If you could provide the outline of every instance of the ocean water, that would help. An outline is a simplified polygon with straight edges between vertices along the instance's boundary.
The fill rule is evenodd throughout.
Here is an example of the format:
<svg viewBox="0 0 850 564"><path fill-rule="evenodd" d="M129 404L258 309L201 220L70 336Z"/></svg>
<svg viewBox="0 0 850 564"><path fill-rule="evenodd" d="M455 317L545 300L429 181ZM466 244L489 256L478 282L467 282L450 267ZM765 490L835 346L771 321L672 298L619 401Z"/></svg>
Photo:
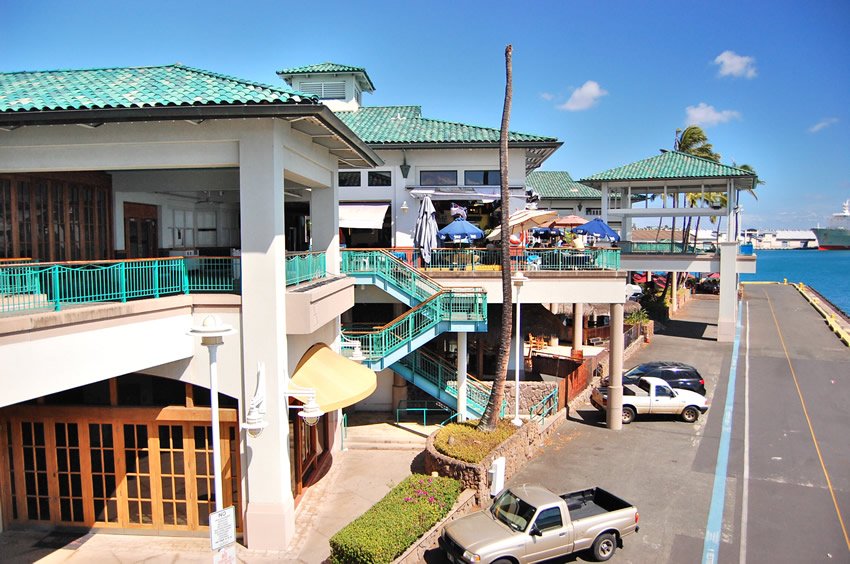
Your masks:
<svg viewBox="0 0 850 564"><path fill-rule="evenodd" d="M757 273L740 276L742 281L773 281L782 282L785 278L790 283L803 283L813 288L846 313L850 314L850 251L786 250L756 250L757 258Z"/></svg>

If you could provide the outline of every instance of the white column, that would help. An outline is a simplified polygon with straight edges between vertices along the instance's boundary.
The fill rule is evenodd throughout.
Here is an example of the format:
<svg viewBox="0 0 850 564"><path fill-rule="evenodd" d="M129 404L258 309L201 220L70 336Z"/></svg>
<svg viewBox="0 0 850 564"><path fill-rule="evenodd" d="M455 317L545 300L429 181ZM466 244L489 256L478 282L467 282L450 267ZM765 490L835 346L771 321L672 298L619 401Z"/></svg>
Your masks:
<svg viewBox="0 0 850 564"><path fill-rule="evenodd" d="M607 429L620 430L622 426L622 416L623 394L622 380L624 349L623 327L624 313L624 304L620 303L611 304L609 368L610 370L608 396Z"/></svg>
<svg viewBox="0 0 850 564"><path fill-rule="evenodd" d="M602 204L601 213L602 220L607 223L609 221L608 217L609 203L609 191L608 182L603 183L601 193L602 191L601 204Z"/></svg>
<svg viewBox="0 0 850 564"><path fill-rule="evenodd" d="M466 421L467 417L467 382L468 362L467 333L460 331L457 335L457 376L458 398L457 407L458 417L458 421Z"/></svg>
<svg viewBox="0 0 850 564"><path fill-rule="evenodd" d="M624 215L622 219L621 238L624 241L631 241L632 219L630 215ZM631 185L625 190L625 194L621 201L621 208L628 210L632 210L631 189Z"/></svg>
<svg viewBox="0 0 850 564"><path fill-rule="evenodd" d="M338 275L340 262L339 257L339 233L338 224L339 210L338 201L339 191L336 179L336 171L330 171L328 180L329 184L327 188L313 188L311 192L310 213L312 241L312 250L326 253L327 272Z"/></svg>
<svg viewBox="0 0 850 564"><path fill-rule="evenodd" d="M675 313L678 311L678 306L677 283L678 285L677 278L677 272L673 271L672 274L672 303L671 301L672 312Z"/></svg>
<svg viewBox="0 0 850 564"><path fill-rule="evenodd" d="M737 242L737 228L735 220L735 210L737 206L736 196L736 192L734 189L734 181L730 178L727 182L727 242Z"/></svg>
<svg viewBox="0 0 850 564"><path fill-rule="evenodd" d="M240 140L240 199L242 258L242 331L243 373L254 377L258 361L266 366L266 394L268 425L259 437L250 437L243 433L246 443L243 452L243 476L247 476L244 492L247 503L245 515L245 539L249 548L260 550L281 550L286 548L294 533L294 504L290 482L288 410L287 401L282 393L288 379L285 292L283 183L284 171L284 137L283 124L277 120L259 120L253 133ZM254 382L245 384L245 390L253 390Z"/></svg>
<svg viewBox="0 0 850 564"><path fill-rule="evenodd" d="M718 333L717 337L719 342L730 342L734 340L737 311L737 301L738 275L736 271L737 251L737 241L720 242L720 286L718 322Z"/></svg>
<svg viewBox="0 0 850 564"><path fill-rule="evenodd" d="M574 355L578 352L583 352L583 303L573 303L573 342L572 344Z"/></svg>

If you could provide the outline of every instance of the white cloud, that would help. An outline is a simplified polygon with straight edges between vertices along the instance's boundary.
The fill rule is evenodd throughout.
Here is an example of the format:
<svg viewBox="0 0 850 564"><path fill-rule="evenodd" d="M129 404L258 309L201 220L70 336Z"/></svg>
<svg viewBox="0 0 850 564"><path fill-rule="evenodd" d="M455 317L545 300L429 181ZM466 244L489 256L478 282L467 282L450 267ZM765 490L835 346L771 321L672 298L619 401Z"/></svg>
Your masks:
<svg viewBox="0 0 850 564"><path fill-rule="evenodd" d="M595 105L599 98L608 94L608 92L601 88L597 82L588 79L582 86L574 90L568 101L561 105L557 106L558 109L572 111L580 111L588 109Z"/></svg>
<svg viewBox="0 0 850 564"><path fill-rule="evenodd" d="M695 106L690 106L686 107L686 125L713 126L721 123L725 123L734 119L740 119L741 115L738 111L732 110L723 110L719 111L712 106L702 102Z"/></svg>
<svg viewBox="0 0 850 564"><path fill-rule="evenodd" d="M719 76L726 76L743 77L751 79L757 76L757 70L755 66L755 61L754 57L739 55L729 49L720 54L714 59L714 63L721 67L718 72Z"/></svg>
<svg viewBox="0 0 850 564"><path fill-rule="evenodd" d="M828 118L824 118L809 128L809 133L816 133L838 122L838 118L832 117Z"/></svg>
<svg viewBox="0 0 850 564"><path fill-rule="evenodd" d="M556 96L554 94L547 92L542 92L540 95L541 98L546 101L550 101L554 100Z"/></svg>

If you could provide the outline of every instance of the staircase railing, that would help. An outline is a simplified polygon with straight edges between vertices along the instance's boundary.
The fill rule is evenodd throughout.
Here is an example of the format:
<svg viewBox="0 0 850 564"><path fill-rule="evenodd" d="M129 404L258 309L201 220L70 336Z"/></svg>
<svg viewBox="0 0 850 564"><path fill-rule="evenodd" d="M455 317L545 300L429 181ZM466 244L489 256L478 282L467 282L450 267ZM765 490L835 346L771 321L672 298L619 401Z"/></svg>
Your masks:
<svg viewBox="0 0 850 564"><path fill-rule="evenodd" d="M458 397L457 381L457 369L445 360L421 350L417 350L403 358L399 363L407 367L418 375L423 377L439 388L456 398ZM484 413L490 394L490 387L470 375L467 375L467 407L480 415Z"/></svg>
<svg viewBox="0 0 850 564"><path fill-rule="evenodd" d="M461 321L486 321L487 302L485 290L478 288L441 290L404 314L384 325L369 331L342 330L346 340L359 343L364 359L368 361L380 360L442 322Z"/></svg>
<svg viewBox="0 0 850 564"><path fill-rule="evenodd" d="M422 302L445 288L386 250L353 250L341 249L342 263L341 270L343 274L352 275L362 274L375 275L395 286L418 302Z"/></svg>

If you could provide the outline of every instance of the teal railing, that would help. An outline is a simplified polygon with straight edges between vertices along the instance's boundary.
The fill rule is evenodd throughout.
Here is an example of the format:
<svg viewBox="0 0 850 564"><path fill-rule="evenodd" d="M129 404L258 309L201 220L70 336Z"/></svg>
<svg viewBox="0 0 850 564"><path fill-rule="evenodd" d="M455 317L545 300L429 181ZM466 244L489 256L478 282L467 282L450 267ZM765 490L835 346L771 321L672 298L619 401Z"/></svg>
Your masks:
<svg viewBox="0 0 850 564"><path fill-rule="evenodd" d="M444 360L421 350L417 350L401 359L399 363L411 370L417 377L421 377L430 382L439 389L444 391L454 398L458 398L457 379L457 368ZM467 408L480 416L484 413L490 394L490 387L471 376L467 375Z"/></svg>
<svg viewBox="0 0 850 564"><path fill-rule="evenodd" d="M681 242L654 242L656 241L645 242L639 241L637 242L624 241L620 243L621 252L628 253L659 254L712 254L716 252L714 245L697 245L691 244L685 245Z"/></svg>
<svg viewBox="0 0 850 564"><path fill-rule="evenodd" d="M342 451L346 450L344 444L347 437L348 427L348 418L347 413L342 413L342 419L340 441L340 450Z"/></svg>
<svg viewBox="0 0 850 564"><path fill-rule="evenodd" d="M421 273L413 267L403 254L394 255L386 250L342 250L342 273L349 275L374 275L395 286L418 302L424 301L443 290L442 286Z"/></svg>
<svg viewBox="0 0 850 564"><path fill-rule="evenodd" d="M448 414L451 412L450 408L438 401L406 400L401 400L396 411L395 418L397 425L400 421L402 414L408 415L411 413L420 413L422 418L422 427L427 426L427 418L430 413L437 413Z"/></svg>
<svg viewBox="0 0 850 564"><path fill-rule="evenodd" d="M545 418L555 414L558 408L558 389L556 386L552 391L539 402L538 402L531 407L529 411L530 420L539 422L542 427L545 422Z"/></svg>
<svg viewBox="0 0 850 564"><path fill-rule="evenodd" d="M461 321L486 322L487 316L486 290L478 288L443 290L424 301L401 316L383 326L367 331L343 330L343 336L349 341L359 343L364 359L374 361L384 358L394 351L404 346L442 322Z"/></svg>
<svg viewBox="0 0 850 564"><path fill-rule="evenodd" d="M326 255L324 252L304 252L302 253L287 253L285 261L286 267L286 286L289 286L326 277L327 272Z"/></svg>
<svg viewBox="0 0 850 564"><path fill-rule="evenodd" d="M620 266L620 249L588 249L584 250L564 248L511 248L511 271L542 270L547 271L608 270L618 270ZM390 249L392 256L424 271L501 271L501 251L478 248L439 248L432 251L430 261L427 265L420 260L420 252L414 249Z"/></svg>
<svg viewBox="0 0 850 564"><path fill-rule="evenodd" d="M18 312L50 309L57 311L69 305L103 302L125 302L129 300L199 292L240 292L239 257L208 257L198 258L170 257L157 259L138 259L119 261L104 261L80 263L34 263L0 266L0 312Z"/></svg>

